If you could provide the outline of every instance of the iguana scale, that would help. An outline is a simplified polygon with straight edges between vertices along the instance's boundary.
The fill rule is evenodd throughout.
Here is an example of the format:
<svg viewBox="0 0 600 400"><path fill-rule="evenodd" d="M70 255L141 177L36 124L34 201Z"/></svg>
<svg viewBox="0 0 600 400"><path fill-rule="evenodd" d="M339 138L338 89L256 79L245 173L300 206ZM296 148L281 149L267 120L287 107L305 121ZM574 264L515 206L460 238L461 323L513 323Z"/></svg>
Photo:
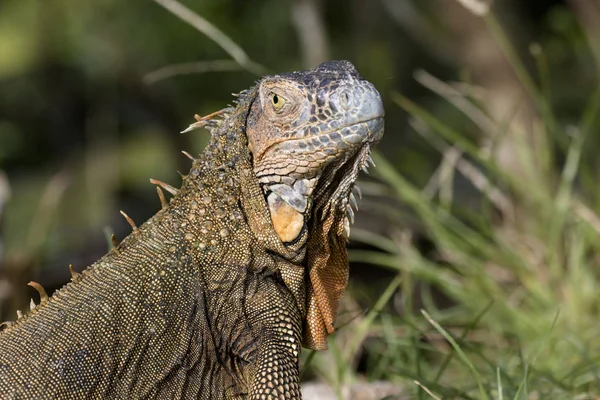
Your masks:
<svg viewBox="0 0 600 400"><path fill-rule="evenodd" d="M348 276L346 249L353 198L351 191L360 169L366 167L372 146L382 137L384 112L379 92L346 61L331 61L311 70L264 77L254 87L239 94L234 106L202 119L190 127L206 126L213 135L208 146L194 162L180 189L157 182L175 195L167 202L161 194L162 209L138 229L132 221L133 233L50 298L42 294L42 303L0 333L0 397L13 399L156 398L220 399L224 398L299 399L299 354L302 346L324 350Z"/></svg>

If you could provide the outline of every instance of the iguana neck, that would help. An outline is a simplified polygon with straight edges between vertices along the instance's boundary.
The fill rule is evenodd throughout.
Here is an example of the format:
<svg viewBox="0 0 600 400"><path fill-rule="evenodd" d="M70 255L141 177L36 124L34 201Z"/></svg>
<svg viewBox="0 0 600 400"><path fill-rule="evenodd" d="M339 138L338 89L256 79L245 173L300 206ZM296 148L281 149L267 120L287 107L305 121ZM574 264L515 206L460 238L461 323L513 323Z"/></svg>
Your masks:
<svg viewBox="0 0 600 400"><path fill-rule="evenodd" d="M226 109L221 119L208 126L212 136L208 146L194 162L178 194L172 199L169 211L180 215L183 231L188 230L183 237L202 259L198 266L213 258L222 258L235 253L234 263L244 263L253 268L271 268L280 273L284 281L293 294L300 310L305 310L305 252L306 234L292 245L283 244L274 230L264 196L252 167L252 155L248 147L245 131L246 116L256 95L255 88L240 94L235 108ZM267 253L269 258L257 263L256 257L263 257ZM240 243L240 236L248 243Z"/></svg>

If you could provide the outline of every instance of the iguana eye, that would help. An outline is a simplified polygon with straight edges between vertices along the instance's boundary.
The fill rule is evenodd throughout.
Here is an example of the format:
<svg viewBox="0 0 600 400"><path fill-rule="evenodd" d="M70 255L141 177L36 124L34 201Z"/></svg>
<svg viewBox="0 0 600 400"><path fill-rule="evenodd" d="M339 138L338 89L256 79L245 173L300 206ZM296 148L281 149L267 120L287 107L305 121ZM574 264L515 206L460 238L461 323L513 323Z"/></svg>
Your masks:
<svg viewBox="0 0 600 400"><path fill-rule="evenodd" d="M271 100L273 107L276 111L281 111L281 110L287 101L281 96L275 93L271 93Z"/></svg>

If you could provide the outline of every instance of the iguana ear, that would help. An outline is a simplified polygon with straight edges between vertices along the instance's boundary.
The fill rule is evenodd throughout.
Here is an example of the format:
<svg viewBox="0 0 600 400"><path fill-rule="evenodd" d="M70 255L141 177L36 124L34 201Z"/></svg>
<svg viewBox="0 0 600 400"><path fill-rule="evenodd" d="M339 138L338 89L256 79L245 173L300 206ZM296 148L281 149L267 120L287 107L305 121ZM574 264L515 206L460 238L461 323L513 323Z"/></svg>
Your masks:
<svg viewBox="0 0 600 400"><path fill-rule="evenodd" d="M307 250L307 256L309 271L307 302L307 314L303 337L303 346L315 350L323 350L327 348L327 338L334 330L334 322L340 301L348 282L349 268L345 241L339 234L335 216L332 212L323 223L312 225L320 227L311 232Z"/></svg>

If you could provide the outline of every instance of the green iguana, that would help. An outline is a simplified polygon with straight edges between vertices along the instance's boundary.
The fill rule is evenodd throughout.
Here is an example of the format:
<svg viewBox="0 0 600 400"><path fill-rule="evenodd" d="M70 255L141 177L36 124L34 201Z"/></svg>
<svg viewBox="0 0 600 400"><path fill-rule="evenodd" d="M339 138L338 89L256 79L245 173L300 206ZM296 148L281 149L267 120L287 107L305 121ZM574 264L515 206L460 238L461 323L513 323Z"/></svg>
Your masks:
<svg viewBox="0 0 600 400"><path fill-rule="evenodd" d="M188 129L206 126L213 136L208 146L194 162L180 189L153 181L174 195L168 203L158 188L162 209L139 228L126 216L134 232L81 274L74 273L71 282L48 298L38 284L42 303L0 332L0 397L9 399L160 398L219 399L223 398L300 399L299 356L302 345L314 349L326 349L326 338L334 329L333 321L348 278L347 242L354 198L351 191L358 174L370 161L370 149L382 137L384 112L381 97L373 85L361 77L349 61L331 61L310 70L265 77L254 87L239 94L234 106L200 119Z"/></svg>

